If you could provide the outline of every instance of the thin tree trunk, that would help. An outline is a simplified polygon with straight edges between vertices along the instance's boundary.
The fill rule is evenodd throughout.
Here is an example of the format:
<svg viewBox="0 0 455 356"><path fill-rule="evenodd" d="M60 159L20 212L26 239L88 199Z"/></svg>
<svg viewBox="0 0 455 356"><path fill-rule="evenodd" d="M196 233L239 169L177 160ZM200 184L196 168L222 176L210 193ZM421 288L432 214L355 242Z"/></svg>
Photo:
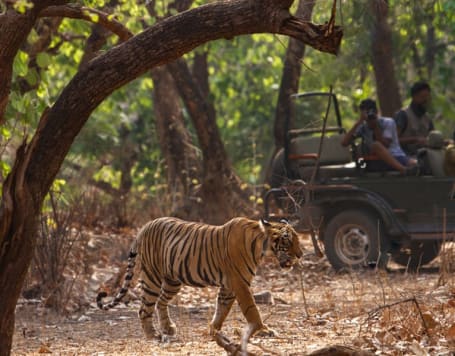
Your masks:
<svg viewBox="0 0 455 356"><path fill-rule="evenodd" d="M195 219L197 215L197 199L195 199L195 188L200 182L201 175L200 172L201 168L196 149L193 144L190 136L184 124L180 98L172 77L165 65L152 70L152 76L154 83L153 97L157 131L161 149L166 161L167 169L167 178L168 190L172 198L173 203L171 215L187 219Z"/></svg>
<svg viewBox="0 0 455 356"><path fill-rule="evenodd" d="M290 117L293 122L294 110L293 102L290 95L298 93L303 58L305 53L305 43L290 37L286 52L277 105L276 108L274 124L275 152L284 146L284 123L286 118ZM300 0L297 11L295 15L307 21L311 21L312 12L317 0Z"/></svg>
<svg viewBox="0 0 455 356"><path fill-rule="evenodd" d="M389 8L389 4L387 0L374 0L370 2L371 12L373 16L374 20L371 31L372 57L372 61L376 83L377 93L381 111L384 116L392 116L402 105L399 89L395 74L395 69L393 61L393 55L392 32L387 19Z"/></svg>
<svg viewBox="0 0 455 356"><path fill-rule="evenodd" d="M240 180L233 171L231 164L224 147L216 122L215 111L211 104L205 100L201 91L193 79L188 67L182 58L168 65L189 113L196 131L203 158L203 177L201 189L201 195L203 206L205 209L203 213L206 221L213 223L223 223L226 219L242 212L239 208L239 202L244 198L245 192L240 188L241 184ZM243 192L239 197L235 194L239 192Z"/></svg>
<svg viewBox="0 0 455 356"><path fill-rule="evenodd" d="M166 160L168 193L171 197L171 215L190 220L197 220L199 216L199 201L195 195L197 187L200 183L201 177L201 164L189 133L184 123L183 106L173 79L167 66L152 69L152 77L154 81L154 90L153 94L157 128L161 150ZM188 10L194 0L179 0L168 4L168 10L164 18L169 17L172 12L182 12ZM160 18L156 11L156 5L153 1L146 6L151 17Z"/></svg>
<svg viewBox="0 0 455 356"><path fill-rule="evenodd" d="M305 43L290 37L286 51L282 76L281 79L279 94L275 113L274 126L275 147L270 159L265 175L265 181L270 183L271 179L273 159L279 150L284 147L285 133L285 122L288 116L293 123L295 112L294 102L290 95L298 93L302 66L302 62L305 54ZM307 21L311 21L312 12L317 0L300 0L297 10L296 16Z"/></svg>
<svg viewBox="0 0 455 356"><path fill-rule="evenodd" d="M91 33L86 42L83 55L78 67L84 67L88 62L94 58L99 54L101 49L107 42L108 37L112 34L104 27L98 24L94 24L92 27Z"/></svg>

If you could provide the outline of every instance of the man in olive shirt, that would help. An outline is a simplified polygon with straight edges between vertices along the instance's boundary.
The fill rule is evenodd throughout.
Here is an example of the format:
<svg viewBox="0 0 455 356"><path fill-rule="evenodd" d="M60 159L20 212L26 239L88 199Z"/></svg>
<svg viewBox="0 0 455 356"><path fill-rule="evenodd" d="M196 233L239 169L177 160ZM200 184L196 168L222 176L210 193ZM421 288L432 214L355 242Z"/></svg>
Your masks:
<svg viewBox="0 0 455 356"><path fill-rule="evenodd" d="M406 108L402 109L395 114L395 118L400 144L407 155L415 156L418 149L427 145L428 141L428 135L430 131L434 130L434 125L427 113L428 106L431 100L431 89L428 83L423 81L419 81L414 83L410 91L412 99L410 105Z"/></svg>

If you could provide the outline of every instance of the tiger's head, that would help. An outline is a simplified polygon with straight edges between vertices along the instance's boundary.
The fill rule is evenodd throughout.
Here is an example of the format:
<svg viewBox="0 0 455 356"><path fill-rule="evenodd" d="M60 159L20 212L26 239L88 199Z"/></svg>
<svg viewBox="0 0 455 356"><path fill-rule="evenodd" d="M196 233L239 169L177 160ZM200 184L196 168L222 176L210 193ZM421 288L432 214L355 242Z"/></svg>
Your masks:
<svg viewBox="0 0 455 356"><path fill-rule="evenodd" d="M287 221L273 222L269 222L261 219L260 226L267 238L267 247L265 253L267 255L274 255L278 260L281 267L286 268L290 267L301 257L303 253L300 246L297 232L294 229Z"/></svg>

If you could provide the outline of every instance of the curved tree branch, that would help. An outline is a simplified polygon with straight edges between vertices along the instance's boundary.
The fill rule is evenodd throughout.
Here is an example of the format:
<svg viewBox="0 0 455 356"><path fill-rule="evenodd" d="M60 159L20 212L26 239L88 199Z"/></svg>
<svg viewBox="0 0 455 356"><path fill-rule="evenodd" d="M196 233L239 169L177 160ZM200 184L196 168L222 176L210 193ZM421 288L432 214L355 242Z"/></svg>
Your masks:
<svg viewBox="0 0 455 356"><path fill-rule="evenodd" d="M101 11L76 4L67 4L69 5L57 6L50 6L39 13L39 17L63 17L77 19L81 19L90 22L99 24L106 28L118 36L123 42L133 36L133 33L126 28L123 24L114 19L110 19L112 15Z"/></svg>
<svg viewBox="0 0 455 356"><path fill-rule="evenodd" d="M284 21L281 31L279 33L295 38L320 51L336 55L338 52L343 34L343 29L339 26L333 26L330 24L318 25L292 16Z"/></svg>

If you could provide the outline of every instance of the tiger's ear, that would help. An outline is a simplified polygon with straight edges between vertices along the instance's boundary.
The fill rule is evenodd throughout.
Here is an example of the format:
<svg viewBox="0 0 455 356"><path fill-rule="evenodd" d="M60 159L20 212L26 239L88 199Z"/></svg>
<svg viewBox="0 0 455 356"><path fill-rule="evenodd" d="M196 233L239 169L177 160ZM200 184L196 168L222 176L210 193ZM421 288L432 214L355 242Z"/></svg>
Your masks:
<svg viewBox="0 0 455 356"><path fill-rule="evenodd" d="M289 220L285 218L281 218L280 221L282 223L289 224Z"/></svg>
<svg viewBox="0 0 455 356"><path fill-rule="evenodd" d="M266 227L268 227L272 225L266 220L262 218L261 218L259 222L260 229L265 233L266 231Z"/></svg>

